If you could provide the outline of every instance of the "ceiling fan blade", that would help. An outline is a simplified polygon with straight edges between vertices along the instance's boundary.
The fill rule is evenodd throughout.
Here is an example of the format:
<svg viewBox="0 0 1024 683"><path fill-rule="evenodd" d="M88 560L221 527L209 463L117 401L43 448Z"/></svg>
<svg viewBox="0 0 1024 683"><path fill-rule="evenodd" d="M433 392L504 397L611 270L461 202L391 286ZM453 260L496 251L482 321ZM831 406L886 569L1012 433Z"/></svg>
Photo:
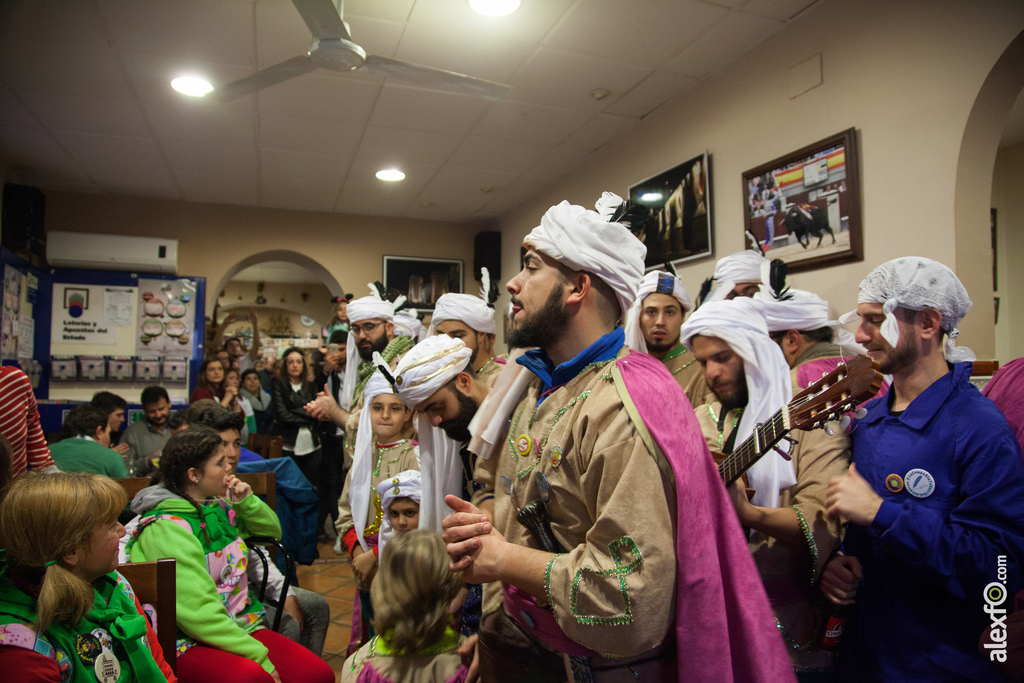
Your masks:
<svg viewBox="0 0 1024 683"><path fill-rule="evenodd" d="M222 101L229 101L304 74L317 68L308 55L301 55L261 70L245 78L227 84L211 92L211 96Z"/></svg>
<svg viewBox="0 0 1024 683"><path fill-rule="evenodd" d="M387 58L375 55L368 55L364 64L360 69L409 82L415 85L467 95L476 96L492 99L500 99L506 97L512 90L511 86L432 67Z"/></svg>
<svg viewBox="0 0 1024 683"><path fill-rule="evenodd" d="M343 22L341 14L341 5L337 6L330 0L293 0L293 3L311 32L315 39L337 39L352 40L347 25Z"/></svg>

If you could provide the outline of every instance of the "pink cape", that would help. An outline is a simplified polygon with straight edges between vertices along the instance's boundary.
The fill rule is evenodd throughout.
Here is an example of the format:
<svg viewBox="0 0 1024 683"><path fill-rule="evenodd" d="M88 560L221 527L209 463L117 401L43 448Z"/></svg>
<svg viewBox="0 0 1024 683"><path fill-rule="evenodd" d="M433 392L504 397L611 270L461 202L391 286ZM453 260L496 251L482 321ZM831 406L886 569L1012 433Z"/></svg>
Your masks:
<svg viewBox="0 0 1024 683"><path fill-rule="evenodd" d="M734 509L706 444L691 405L663 364L649 355L634 352L616 362L622 378L642 420L673 469L676 487L678 518L676 546L677 552L676 632L679 681L716 683L730 681L777 683L796 680L783 639L778 631L765 591Z"/></svg>
<svg viewBox="0 0 1024 683"><path fill-rule="evenodd" d="M1024 358L1018 358L1008 363L998 370L981 393L987 397L1004 413L1024 452L1024 392Z"/></svg>

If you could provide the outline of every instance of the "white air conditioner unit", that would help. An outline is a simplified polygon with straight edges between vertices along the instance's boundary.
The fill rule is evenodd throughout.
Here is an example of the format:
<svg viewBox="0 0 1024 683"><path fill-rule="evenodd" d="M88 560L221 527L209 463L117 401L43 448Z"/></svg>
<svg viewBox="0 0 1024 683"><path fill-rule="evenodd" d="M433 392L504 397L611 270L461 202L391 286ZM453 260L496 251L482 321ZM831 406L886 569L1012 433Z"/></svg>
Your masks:
<svg viewBox="0 0 1024 683"><path fill-rule="evenodd" d="M49 267L128 271L146 273L177 274L178 240L174 239L53 231L46 233L47 243L46 254Z"/></svg>

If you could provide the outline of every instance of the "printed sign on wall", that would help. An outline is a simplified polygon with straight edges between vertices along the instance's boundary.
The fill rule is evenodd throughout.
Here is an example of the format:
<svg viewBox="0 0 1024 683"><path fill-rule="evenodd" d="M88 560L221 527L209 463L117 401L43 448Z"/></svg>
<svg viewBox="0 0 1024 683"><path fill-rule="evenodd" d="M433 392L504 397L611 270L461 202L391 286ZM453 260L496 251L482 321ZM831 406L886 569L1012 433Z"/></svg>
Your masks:
<svg viewBox="0 0 1024 683"><path fill-rule="evenodd" d="M115 345L117 340L116 324L106 316L106 300L107 288L100 286L92 286L77 284L55 284L52 311L51 343L82 344L104 344Z"/></svg>

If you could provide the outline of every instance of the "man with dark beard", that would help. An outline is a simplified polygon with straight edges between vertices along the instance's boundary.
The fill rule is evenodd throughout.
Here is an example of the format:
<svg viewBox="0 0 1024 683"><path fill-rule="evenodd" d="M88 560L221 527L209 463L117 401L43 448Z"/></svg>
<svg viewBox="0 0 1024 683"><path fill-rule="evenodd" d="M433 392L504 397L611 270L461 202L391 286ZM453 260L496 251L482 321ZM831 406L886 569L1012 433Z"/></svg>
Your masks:
<svg viewBox="0 0 1024 683"><path fill-rule="evenodd" d="M474 479L485 487L473 500L494 496L493 514L449 495L445 502L456 512L443 522L453 569L474 582L502 581L502 607L483 616L477 648L482 681L565 681L567 656L573 680L788 681L792 674L764 592L727 497L684 394L661 363L645 354L630 352L618 323L634 300L643 274L644 246L629 231L621 200L607 192L595 212L564 202L550 209L525 240L524 269L506 285L512 297L511 346L534 347L510 363L478 410L470 446L480 457Z"/></svg>
<svg viewBox="0 0 1024 683"><path fill-rule="evenodd" d="M956 346L957 326L972 305L965 289L951 269L930 259L904 256L879 266L861 282L856 314L860 319L856 339L894 380L888 394L869 402L852 430L853 454L848 474L828 484L828 513L849 521L843 551L826 566L821 589L834 603L853 606L843 633L838 660L839 680L884 680L917 681L953 680L996 681L1002 678L990 663L1005 660L1007 650L992 642L979 654L979 636L986 627L1002 622L1011 596L1023 586L1021 569L1024 558L1024 469L1019 446L1002 413L969 383L974 353Z"/></svg>

